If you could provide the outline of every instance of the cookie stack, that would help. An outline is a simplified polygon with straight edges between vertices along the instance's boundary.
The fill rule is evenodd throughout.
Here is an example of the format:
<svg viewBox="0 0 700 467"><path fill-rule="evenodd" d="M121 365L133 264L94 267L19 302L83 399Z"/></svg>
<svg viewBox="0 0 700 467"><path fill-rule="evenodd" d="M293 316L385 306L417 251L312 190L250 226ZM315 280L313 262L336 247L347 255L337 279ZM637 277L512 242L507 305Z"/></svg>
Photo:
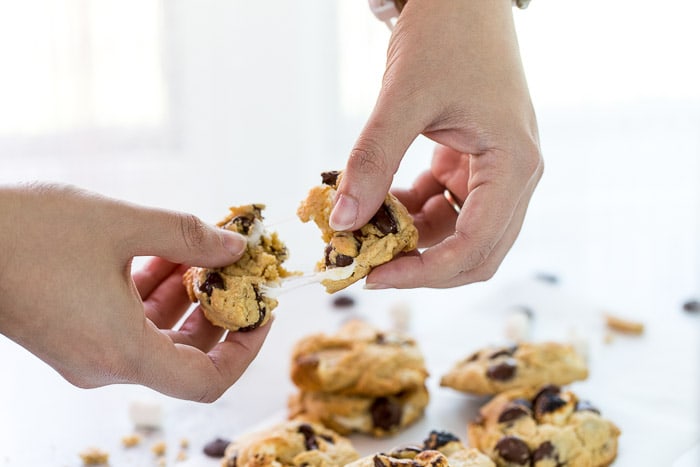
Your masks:
<svg viewBox="0 0 700 467"><path fill-rule="evenodd" d="M423 356L414 340L398 332L383 332L362 321L354 320L348 322L334 335L317 334L306 337L297 343L293 350L291 366L291 379L300 391L289 398L289 417L321 423L341 434L357 432L379 437L394 434L419 419L428 403L429 397L425 382L428 376Z"/></svg>
<svg viewBox="0 0 700 467"><path fill-rule="evenodd" d="M441 378L441 385L467 393L496 396L480 409L479 416L467 426L470 445L487 454L499 467L519 465L537 467L565 465L570 466L607 466L613 462L617 453L617 440L621 432L616 425L601 416L600 411L568 390L564 390L559 386L588 378L587 363L569 344L549 343L524 343L510 347L491 347L480 350L460 361Z"/></svg>

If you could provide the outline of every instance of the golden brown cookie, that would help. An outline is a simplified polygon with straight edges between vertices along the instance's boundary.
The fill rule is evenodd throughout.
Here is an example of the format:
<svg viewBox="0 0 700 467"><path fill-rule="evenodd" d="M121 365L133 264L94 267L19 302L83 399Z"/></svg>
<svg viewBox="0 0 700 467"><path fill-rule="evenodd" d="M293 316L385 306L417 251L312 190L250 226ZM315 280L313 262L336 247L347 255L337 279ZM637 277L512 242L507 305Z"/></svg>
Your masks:
<svg viewBox="0 0 700 467"><path fill-rule="evenodd" d="M326 244L324 258L318 262L316 269L322 271L329 269L354 265L353 273L348 278L337 280L327 279L321 282L329 293L338 291L365 277L373 267L386 263L402 252L414 250L417 246L418 232L408 211L393 195L387 194L383 204L368 224L353 232L337 232L330 228L329 219L337 187L342 175L340 171L322 173L322 185L312 188L307 197L301 204L297 211L298 216L304 223L313 220L321 231L323 240Z"/></svg>
<svg viewBox="0 0 700 467"><path fill-rule="evenodd" d="M244 435L233 441L226 449L221 467L298 467L304 466L321 467L341 467L357 459L359 455L349 440L318 424L298 421L287 421L266 429Z"/></svg>
<svg viewBox="0 0 700 467"><path fill-rule="evenodd" d="M423 414L429 400L429 395L425 385L415 389L407 390L394 394L375 397L369 396L343 395L320 392L310 392L302 391L290 397L288 404L290 418L308 420L319 422L341 434L348 434L354 432L369 434L378 437L390 435L398 432L418 420Z"/></svg>
<svg viewBox="0 0 700 467"><path fill-rule="evenodd" d="M599 467L611 465L617 454L617 443L620 431L615 424L601 416L599 411L586 401L580 400L573 392L561 390L558 386L548 385L541 388L517 389L499 394L481 408L479 417L467 427L470 445L489 455L499 467L523 466L540 467L562 466L575 467Z"/></svg>
<svg viewBox="0 0 700 467"><path fill-rule="evenodd" d="M421 446L406 446L394 449L390 451L364 457L348 465L347 467L496 467L490 458L477 450L472 448L466 448L456 436L446 432L432 431L428 437Z"/></svg>
<svg viewBox="0 0 700 467"><path fill-rule="evenodd" d="M279 303L276 299L265 296L262 291L262 286L275 283L291 274L281 266L288 256L287 248L280 240L276 233L268 234L263 227L262 203L236 207L231 207L229 215L216 226L241 234L249 238L245 253L236 263L220 268L206 268L192 267L184 274L183 281L192 302L199 301L206 318L216 325L232 331L247 331L259 327L269 320L271 312Z"/></svg>
<svg viewBox="0 0 700 467"><path fill-rule="evenodd" d="M483 395L494 394L511 389L523 387L534 387L550 384L562 385L587 378L588 374L586 360L570 345L551 342L543 343L523 343L510 347L490 347L482 349L460 361L447 373L441 379L440 386L449 387L464 392Z"/></svg>
<svg viewBox="0 0 700 467"><path fill-rule="evenodd" d="M384 332L360 320L350 320L334 335L319 334L311 335L299 341L293 349L291 367L291 378L297 387L308 392L328 392L349 395L378 396L398 393L404 390L423 386L428 375L423 356L415 341L409 337L400 333L390 331Z"/></svg>

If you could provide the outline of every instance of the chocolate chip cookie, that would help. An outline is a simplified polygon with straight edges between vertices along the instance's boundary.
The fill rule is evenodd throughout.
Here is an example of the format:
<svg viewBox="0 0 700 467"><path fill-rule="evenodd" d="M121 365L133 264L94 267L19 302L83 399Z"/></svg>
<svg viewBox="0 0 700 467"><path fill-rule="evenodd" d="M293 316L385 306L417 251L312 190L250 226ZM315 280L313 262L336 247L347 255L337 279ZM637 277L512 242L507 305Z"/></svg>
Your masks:
<svg viewBox="0 0 700 467"><path fill-rule="evenodd" d="M477 450L472 448L466 448L457 437L447 432L432 431L422 445L400 447L390 451L364 457L348 465L347 467L496 467L490 458Z"/></svg>
<svg viewBox="0 0 700 467"><path fill-rule="evenodd" d="M338 332L332 335L320 334L310 335L297 342L292 352L291 378L295 385L304 391L311 392L327 392L343 395L379 396L398 393L404 390L422 387L428 375L423 356L415 341L406 335L391 331L382 331L361 320L351 320L344 324Z"/></svg>
<svg viewBox="0 0 700 467"><path fill-rule="evenodd" d="M354 265L353 272L349 277L337 280L327 279L322 282L328 292L332 293L342 289L363 278L375 267L391 260L399 253L414 250L417 246L418 232L413 223L412 218L404 206L391 193L387 195L382 205L367 225L353 232L336 232L329 225L329 219L337 187L342 177L342 172L334 171L322 173L322 185L312 188L307 197L301 204L297 211L298 216L304 223L313 220L321 231L323 240L326 244L324 258L317 263L317 271L324 271L329 269Z"/></svg>
<svg viewBox="0 0 700 467"><path fill-rule="evenodd" d="M314 423L295 421L288 421L274 426L268 429L244 435L233 441L226 449L221 467L290 467L295 466L341 467L357 459L359 455L348 439L341 436L329 429Z"/></svg>
<svg viewBox="0 0 700 467"><path fill-rule="evenodd" d="M216 325L232 331L247 331L257 328L268 321L271 311L279 304L276 299L264 296L261 285L272 284L292 274L280 266L288 257L287 249L276 233L267 233L262 223L263 219L262 212L265 206L261 204L252 204L238 207L231 207L229 215L216 225L222 228L245 235L249 239L245 253L236 263L220 268L206 268L192 267L184 274L183 281L190 298L193 302L199 301L206 318Z"/></svg>
<svg viewBox="0 0 700 467"><path fill-rule="evenodd" d="M378 437L394 434L418 420L423 414L429 400L429 395L426 387L423 386L393 394L374 397L370 396L344 395L330 393L301 391L291 397L288 402L290 419L297 418L319 422L341 434L349 434L353 432L363 433Z"/></svg>
<svg viewBox="0 0 700 467"><path fill-rule="evenodd" d="M572 392L553 385L548 385L540 388L516 389L499 394L481 408L479 417L468 426L469 444L489 455L499 467L523 466L540 467L560 466L575 467L598 467L611 465L617 454L617 444L620 431L616 425L600 415L600 411L586 401L580 399Z"/></svg>
<svg viewBox="0 0 700 467"><path fill-rule="evenodd" d="M551 342L543 343L521 343L516 346L506 347L491 347L482 349L460 361L447 373L441 379L440 386L449 387L464 392L483 395L494 394L507 390L522 387L533 387L548 384L562 385L587 378L588 374L586 360L570 345Z"/></svg>

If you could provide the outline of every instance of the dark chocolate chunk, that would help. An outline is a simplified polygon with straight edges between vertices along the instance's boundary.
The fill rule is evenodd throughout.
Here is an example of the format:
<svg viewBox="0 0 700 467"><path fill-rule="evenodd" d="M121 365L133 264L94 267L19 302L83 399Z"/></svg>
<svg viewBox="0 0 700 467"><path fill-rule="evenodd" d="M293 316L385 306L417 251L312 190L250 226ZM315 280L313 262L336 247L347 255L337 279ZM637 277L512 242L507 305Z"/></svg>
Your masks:
<svg viewBox="0 0 700 467"><path fill-rule="evenodd" d="M340 172L338 171L329 171L321 173L322 183L329 186L334 186L336 185L338 176Z"/></svg>
<svg viewBox="0 0 700 467"><path fill-rule="evenodd" d="M533 405L535 402L541 395L549 393L552 394L559 394L561 391L560 387L555 385L550 384L542 387L538 393L534 396L533 401Z"/></svg>
<svg viewBox="0 0 700 467"><path fill-rule="evenodd" d="M355 259L351 257L343 254L336 253L333 259L331 259L331 253L334 251L332 245L326 245L325 254L325 263L327 267L341 267L348 266L352 264Z"/></svg>
<svg viewBox="0 0 700 467"><path fill-rule="evenodd" d="M399 402L388 397L379 397L373 401L370 410L374 427L382 429L387 431L399 426L400 424L403 412L403 407Z"/></svg>
<svg viewBox="0 0 700 467"><path fill-rule="evenodd" d="M450 432L433 430L429 434L428 438L423 441L423 445L424 449L429 450L438 450L442 447L451 442L460 442L459 438Z"/></svg>
<svg viewBox="0 0 700 467"><path fill-rule="evenodd" d="M211 441L204 446L203 451L208 457L219 458L223 457L226 449L230 443L230 440L220 438L216 438L215 440Z"/></svg>
<svg viewBox="0 0 700 467"><path fill-rule="evenodd" d="M312 427L308 424L301 424L298 428L298 432L304 436L304 442L306 450L317 450L319 446L317 441L316 434Z"/></svg>
<svg viewBox="0 0 700 467"><path fill-rule="evenodd" d="M377 227L377 228L383 235L394 234L398 233L398 225L395 218L392 215L387 205L383 203L377 212L370 221L369 223Z"/></svg>
<svg viewBox="0 0 700 467"><path fill-rule="evenodd" d="M588 401L586 400L579 400L576 404L576 411L590 411L596 413L600 415L600 411Z"/></svg>
<svg viewBox="0 0 700 467"><path fill-rule="evenodd" d="M506 381L511 379L515 376L517 368L517 362L512 358L508 358L502 362L489 366L486 371L487 376L491 379L499 381Z"/></svg>
<svg viewBox="0 0 700 467"><path fill-rule="evenodd" d="M546 441L541 444L533 451L532 456L532 463L547 459L554 459L558 462L556 453L553 443Z"/></svg>
<svg viewBox="0 0 700 467"><path fill-rule="evenodd" d="M223 278L219 273L215 272L209 272L204 282L199 286L199 290L209 296L211 296L214 288L225 290L225 286Z"/></svg>
<svg viewBox="0 0 700 467"><path fill-rule="evenodd" d="M256 296L256 301L258 305L259 316L257 321L251 325L239 328L239 331L243 332L247 332L253 330L257 328L261 325L265 318L267 313L267 306L263 299L263 297L257 286L252 286Z"/></svg>
<svg viewBox="0 0 700 467"><path fill-rule="evenodd" d="M526 443L519 438L514 436L505 436L498 441L495 447L496 452L503 460L520 465L529 465L530 459L530 452Z"/></svg>
<svg viewBox="0 0 700 467"><path fill-rule="evenodd" d="M327 442L331 444L334 444L334 439L332 436L328 435L320 434L322 435L318 435Z"/></svg>
<svg viewBox="0 0 700 467"><path fill-rule="evenodd" d="M684 303L683 306L683 310L690 313L695 313L700 312L700 300L696 300L692 299L694 300L689 300Z"/></svg>
<svg viewBox="0 0 700 467"><path fill-rule="evenodd" d="M516 399L506 404L497 421L500 423L507 423L522 417L528 417L532 415L530 402L523 399Z"/></svg>
<svg viewBox="0 0 700 467"><path fill-rule="evenodd" d="M553 393L543 393L536 398L533 404L533 409L535 414L538 418L547 413L553 412L566 405L566 401L560 397L558 393Z"/></svg>
<svg viewBox="0 0 700 467"><path fill-rule="evenodd" d="M347 295L339 295L333 299L333 306L337 308L347 308L352 306L355 304L355 300L351 297Z"/></svg>
<svg viewBox="0 0 700 467"><path fill-rule="evenodd" d="M237 232L243 235L249 235L253 224L255 219L254 216L248 215L244 215L242 216L238 216L232 219L225 227L229 230L228 227L233 226Z"/></svg>

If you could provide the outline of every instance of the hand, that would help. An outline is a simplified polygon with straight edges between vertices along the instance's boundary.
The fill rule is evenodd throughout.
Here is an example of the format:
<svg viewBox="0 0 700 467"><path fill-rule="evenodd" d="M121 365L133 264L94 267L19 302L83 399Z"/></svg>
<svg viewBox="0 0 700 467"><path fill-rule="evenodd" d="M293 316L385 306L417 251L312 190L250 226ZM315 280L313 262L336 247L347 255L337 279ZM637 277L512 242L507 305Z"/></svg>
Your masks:
<svg viewBox="0 0 700 467"><path fill-rule="evenodd" d="M67 186L35 184L17 187L0 187L0 280L0 331L48 363L72 384L86 389L114 383L139 383L174 397L209 402L215 400L238 379L258 352L269 330L269 325L248 333L230 333L221 341L225 331L210 324L197 307L176 331L172 329L184 315L190 304L181 280L187 264L214 268L235 262L245 250L246 239L240 235L207 225L194 216L128 204ZM133 256L155 256L132 279L130 270Z"/></svg>
<svg viewBox="0 0 700 467"><path fill-rule="evenodd" d="M439 143L430 171L420 176L411 190L395 192L415 216L425 251L396 259L375 269L367 278L367 288L451 287L491 278L519 233L528 203L543 170L535 118L520 59L513 21L510 0L410 0L406 5L392 34L388 52L387 66L377 103L350 155L329 222L335 230L355 230L368 222L380 206L407 149L420 133ZM463 205L458 217L441 194L448 187Z"/></svg>

